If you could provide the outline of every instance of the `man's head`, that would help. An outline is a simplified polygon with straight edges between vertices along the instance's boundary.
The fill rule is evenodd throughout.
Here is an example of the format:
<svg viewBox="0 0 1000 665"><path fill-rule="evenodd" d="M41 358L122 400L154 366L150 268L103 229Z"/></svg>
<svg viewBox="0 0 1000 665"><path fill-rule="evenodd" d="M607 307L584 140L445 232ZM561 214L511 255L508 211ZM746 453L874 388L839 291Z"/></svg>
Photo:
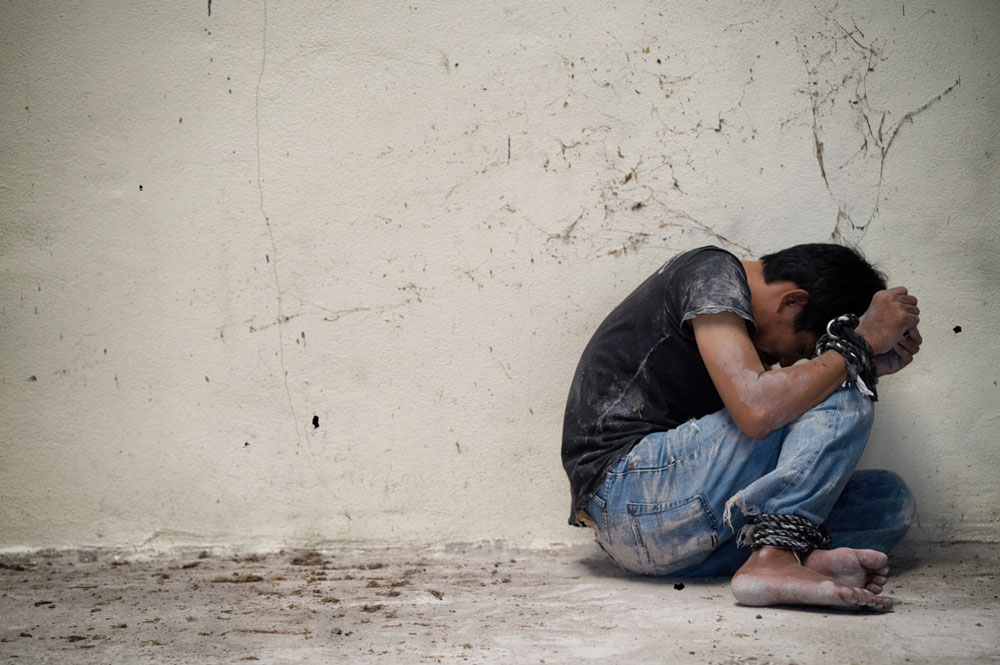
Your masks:
<svg viewBox="0 0 1000 665"><path fill-rule="evenodd" d="M808 294L808 299L795 319L795 331L806 330L819 336L825 332L826 325L832 318L847 313L853 313L860 316L867 310L875 293L886 288L886 277L865 260L857 250L839 245L814 243L798 245L761 257L764 278L767 283L782 281L791 281Z"/></svg>
<svg viewBox="0 0 1000 665"><path fill-rule="evenodd" d="M764 363L787 366L800 359L811 357L813 348L830 320L845 313L863 314L869 306L875 292L886 288L885 277L854 250L833 244L803 244L762 257L760 265L765 288L755 296L754 314L758 330L754 343Z"/></svg>

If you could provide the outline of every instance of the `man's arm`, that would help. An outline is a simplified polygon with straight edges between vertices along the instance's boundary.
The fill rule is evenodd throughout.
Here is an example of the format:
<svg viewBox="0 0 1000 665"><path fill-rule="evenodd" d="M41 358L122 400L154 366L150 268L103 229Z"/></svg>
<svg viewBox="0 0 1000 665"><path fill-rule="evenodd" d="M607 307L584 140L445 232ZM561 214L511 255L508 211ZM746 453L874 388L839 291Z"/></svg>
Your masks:
<svg viewBox="0 0 1000 665"><path fill-rule="evenodd" d="M846 367L843 357L835 351L828 351L808 362L770 371L765 370L747 331L745 321L735 314L725 312L698 316L691 321L699 351L723 402L737 426L750 437L760 438L796 419L831 395L846 378ZM898 357L893 372L908 364L919 347L919 334L915 330L919 320L916 300L901 287L877 293L857 329L871 344L876 355L885 358L887 353ZM903 337L908 332L917 338Z"/></svg>
<svg viewBox="0 0 1000 665"><path fill-rule="evenodd" d="M774 430L794 420L832 394L847 377L843 356L831 350L807 363L766 371L752 343L743 319L733 313L723 312L698 316L691 320L700 353L717 391L736 425L751 438L762 438Z"/></svg>

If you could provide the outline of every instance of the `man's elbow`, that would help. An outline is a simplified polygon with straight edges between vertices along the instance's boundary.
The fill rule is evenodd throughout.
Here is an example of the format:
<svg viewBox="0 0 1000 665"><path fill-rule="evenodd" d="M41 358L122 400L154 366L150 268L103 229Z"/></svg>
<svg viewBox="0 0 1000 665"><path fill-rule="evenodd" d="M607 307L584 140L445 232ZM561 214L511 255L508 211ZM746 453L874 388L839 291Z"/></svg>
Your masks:
<svg viewBox="0 0 1000 665"><path fill-rule="evenodd" d="M780 427L777 416L766 410L759 410L747 409L745 412L734 418L734 422L741 431L752 439L763 439Z"/></svg>

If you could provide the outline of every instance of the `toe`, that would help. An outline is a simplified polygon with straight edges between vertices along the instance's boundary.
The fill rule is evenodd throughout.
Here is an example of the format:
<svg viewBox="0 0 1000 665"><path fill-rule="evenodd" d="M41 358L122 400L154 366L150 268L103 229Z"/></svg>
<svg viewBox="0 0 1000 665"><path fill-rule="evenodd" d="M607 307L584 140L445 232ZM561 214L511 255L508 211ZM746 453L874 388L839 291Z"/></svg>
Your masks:
<svg viewBox="0 0 1000 665"><path fill-rule="evenodd" d="M861 596L862 593L866 593L862 590L847 586L842 586L837 589L837 595L845 604L852 605L858 605L863 606L867 603L865 601Z"/></svg>
<svg viewBox="0 0 1000 665"><path fill-rule="evenodd" d="M884 574L888 574L888 556L881 552L874 550L856 550L857 560L867 569Z"/></svg>
<svg viewBox="0 0 1000 665"><path fill-rule="evenodd" d="M890 598L882 597L878 597L878 603L874 608L884 611L890 611L893 606L893 600Z"/></svg>
<svg viewBox="0 0 1000 665"><path fill-rule="evenodd" d="M893 603L892 599L880 596L867 589L856 589L857 600L856 604L860 607L866 607L874 610L883 611L891 610Z"/></svg>
<svg viewBox="0 0 1000 665"><path fill-rule="evenodd" d="M869 608L882 611L887 611L892 608L893 602L890 598L879 596L869 593L867 593L865 599L865 603Z"/></svg>

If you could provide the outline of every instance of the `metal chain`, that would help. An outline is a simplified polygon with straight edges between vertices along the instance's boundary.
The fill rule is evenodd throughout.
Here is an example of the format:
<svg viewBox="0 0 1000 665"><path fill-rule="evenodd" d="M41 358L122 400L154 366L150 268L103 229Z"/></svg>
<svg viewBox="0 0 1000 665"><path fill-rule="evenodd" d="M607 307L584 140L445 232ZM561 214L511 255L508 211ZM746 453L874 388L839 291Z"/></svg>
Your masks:
<svg viewBox="0 0 1000 665"><path fill-rule="evenodd" d="M828 350L835 350L844 357L848 375L843 385L847 387L857 386L860 391L874 401L878 400L875 386L878 380L874 359L874 351L866 339L855 331L860 319L855 314L845 314L830 321L827 326L827 333L818 340L815 353L818 355Z"/></svg>

